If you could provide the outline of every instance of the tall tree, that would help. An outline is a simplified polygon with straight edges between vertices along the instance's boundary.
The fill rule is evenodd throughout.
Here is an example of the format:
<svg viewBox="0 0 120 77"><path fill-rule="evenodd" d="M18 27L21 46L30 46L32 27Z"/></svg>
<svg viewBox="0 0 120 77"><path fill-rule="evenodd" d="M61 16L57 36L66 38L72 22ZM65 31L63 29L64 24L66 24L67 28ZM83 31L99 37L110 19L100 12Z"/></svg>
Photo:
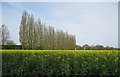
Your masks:
<svg viewBox="0 0 120 77"><path fill-rule="evenodd" d="M19 36L19 40L22 46L25 47L26 45L25 46L26 42L26 38L25 40L26 36L26 32L27 20L27 11L25 10L22 15L22 17L20 27Z"/></svg>
<svg viewBox="0 0 120 77"><path fill-rule="evenodd" d="M29 31L30 19L30 15L28 13L27 19L27 23L26 30L26 34L25 38L26 42L26 46L29 47Z"/></svg>
<svg viewBox="0 0 120 77"><path fill-rule="evenodd" d="M38 44L36 43L38 43L38 39L37 28L36 30L37 26L37 22L35 22L35 24L33 34L33 49L36 49Z"/></svg>
<svg viewBox="0 0 120 77"><path fill-rule="evenodd" d="M39 39L38 43L39 41L38 47L41 46L39 47L43 47L43 33L44 29L43 31L43 25L41 23L40 19L38 19L38 29L37 27L38 31L38 37Z"/></svg>
<svg viewBox="0 0 120 77"><path fill-rule="evenodd" d="M41 48L42 46L42 49L72 49L76 47L76 41L75 36L68 34L68 32L65 33L65 32L56 30L52 27L51 26L47 27L46 25L41 23L40 19L37 20L39 21L34 21L34 16L31 14L30 16L25 10L22 15L21 23L20 26L19 37L20 43L21 43L23 47L27 47L26 46L32 49Z"/></svg>
<svg viewBox="0 0 120 77"><path fill-rule="evenodd" d="M6 27L8 26L2 25L0 29L0 33L1 41L2 45L5 45L7 41L8 38L10 37L8 28Z"/></svg>
<svg viewBox="0 0 120 77"><path fill-rule="evenodd" d="M48 41L49 45L48 43L48 48L51 49L52 49L52 29L49 24L49 30L48 39L49 37Z"/></svg>
<svg viewBox="0 0 120 77"><path fill-rule="evenodd" d="M34 36L33 38L34 34L33 35L34 27L34 17L32 13L31 15L29 27L29 43L30 47L33 47L33 42Z"/></svg>
<svg viewBox="0 0 120 77"><path fill-rule="evenodd" d="M44 23L44 31L43 42L44 40L43 47L45 49L47 49L47 29Z"/></svg>
<svg viewBox="0 0 120 77"><path fill-rule="evenodd" d="M51 27L51 34L52 32L51 39L51 49L55 50L53 49L55 49L55 44L56 46L55 42L56 38L55 40L55 31L53 27Z"/></svg>

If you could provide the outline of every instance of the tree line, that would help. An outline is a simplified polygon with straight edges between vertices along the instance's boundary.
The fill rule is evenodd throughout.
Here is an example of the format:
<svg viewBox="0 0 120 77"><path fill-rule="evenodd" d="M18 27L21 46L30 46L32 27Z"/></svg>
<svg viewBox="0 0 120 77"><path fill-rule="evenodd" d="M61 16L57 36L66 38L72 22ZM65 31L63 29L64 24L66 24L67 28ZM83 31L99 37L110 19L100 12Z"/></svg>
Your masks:
<svg viewBox="0 0 120 77"><path fill-rule="evenodd" d="M33 14L29 15L31 14L27 14L29 13L25 10L22 15L22 17L20 25L19 38L20 42L24 49L53 49L51 50L58 49L75 49L76 45L76 40L75 35L68 34L68 32L64 32L61 30L55 30L53 27L49 26L51 25L47 26L44 24L42 24L40 19L37 20L39 21L35 21L34 18Z"/></svg>
<svg viewBox="0 0 120 77"><path fill-rule="evenodd" d="M87 44L86 44L82 46L78 45L76 45L76 50L120 50L120 48L116 48L107 46L105 47L101 45L94 45L96 46L93 45L91 46Z"/></svg>
<svg viewBox="0 0 120 77"><path fill-rule="evenodd" d="M0 29L0 45L2 45L2 49L23 49L22 46L23 45L16 45L12 40L8 40L9 37L10 39L10 34L8 29L6 25L3 24ZM105 47L101 45L93 45L91 46L87 44L86 44L82 46L78 45L76 45L75 49L78 50L120 50L120 48L116 48L107 46ZM25 49L25 48L24 47L24 49ZM27 48L26 47L26 49L27 49ZM38 49L39 49L39 48L38 47Z"/></svg>

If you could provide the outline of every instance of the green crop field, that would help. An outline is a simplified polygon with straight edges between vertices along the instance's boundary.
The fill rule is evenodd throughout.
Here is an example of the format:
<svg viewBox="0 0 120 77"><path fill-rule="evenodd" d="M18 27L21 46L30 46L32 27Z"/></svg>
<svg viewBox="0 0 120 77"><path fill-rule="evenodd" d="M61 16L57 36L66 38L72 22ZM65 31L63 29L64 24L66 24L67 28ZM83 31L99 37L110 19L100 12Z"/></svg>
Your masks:
<svg viewBox="0 0 120 77"><path fill-rule="evenodd" d="M41 75L88 75L118 75L120 74L119 63L120 63L119 59L118 50L2 50L2 74L5 75Z"/></svg>

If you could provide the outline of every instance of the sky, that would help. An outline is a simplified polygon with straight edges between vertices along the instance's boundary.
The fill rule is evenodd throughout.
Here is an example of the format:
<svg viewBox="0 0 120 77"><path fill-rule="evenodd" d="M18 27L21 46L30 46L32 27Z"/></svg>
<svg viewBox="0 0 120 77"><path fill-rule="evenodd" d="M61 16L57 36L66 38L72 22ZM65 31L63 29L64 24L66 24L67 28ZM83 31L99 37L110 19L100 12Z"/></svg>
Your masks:
<svg viewBox="0 0 120 77"><path fill-rule="evenodd" d="M7 26L10 33L10 40L13 40L16 44L20 44L19 39L19 28L22 15L23 11L26 10L30 15L31 13L35 16L34 17L36 21L39 17L41 19L42 23L46 23L47 27L48 26L50 25L56 29L60 30L64 30L63 31L76 36L76 44L81 46L85 44L93 45L97 45L97 44L101 45L106 46L118 47L118 3L116 2L2 2L2 4L0 2L0 8L2 6L2 24L5 24ZM1 16L1 11L0 14Z"/></svg>

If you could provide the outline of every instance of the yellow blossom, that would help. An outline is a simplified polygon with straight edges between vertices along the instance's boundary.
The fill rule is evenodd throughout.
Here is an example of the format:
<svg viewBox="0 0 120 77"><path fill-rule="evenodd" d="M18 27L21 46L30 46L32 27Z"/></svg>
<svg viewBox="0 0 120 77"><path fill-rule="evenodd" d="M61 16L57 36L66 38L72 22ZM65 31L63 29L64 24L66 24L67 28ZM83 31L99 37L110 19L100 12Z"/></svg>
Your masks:
<svg viewBox="0 0 120 77"><path fill-rule="evenodd" d="M91 59L89 56L88 59Z"/></svg>
<svg viewBox="0 0 120 77"><path fill-rule="evenodd" d="M88 62L84 61L85 64Z"/></svg>
<svg viewBox="0 0 120 77"><path fill-rule="evenodd" d="M116 58L115 58L114 62L117 62L118 61L118 57Z"/></svg>
<svg viewBox="0 0 120 77"><path fill-rule="evenodd" d="M81 58L84 59L84 57Z"/></svg>
<svg viewBox="0 0 120 77"><path fill-rule="evenodd" d="M98 61L98 58L96 58L95 61Z"/></svg>
<svg viewBox="0 0 120 77"><path fill-rule="evenodd" d="M37 55L32 55L35 56Z"/></svg>
<svg viewBox="0 0 120 77"><path fill-rule="evenodd" d="M64 59L61 60L64 62Z"/></svg>
<svg viewBox="0 0 120 77"><path fill-rule="evenodd" d="M102 65L102 67L105 67L105 65Z"/></svg>
<svg viewBox="0 0 120 77"><path fill-rule="evenodd" d="M107 60L107 59L104 55L104 59Z"/></svg>
<svg viewBox="0 0 120 77"><path fill-rule="evenodd" d="M57 59L60 59L60 57L57 57Z"/></svg>
<svg viewBox="0 0 120 77"><path fill-rule="evenodd" d="M70 58L67 58L67 60L70 60Z"/></svg>

